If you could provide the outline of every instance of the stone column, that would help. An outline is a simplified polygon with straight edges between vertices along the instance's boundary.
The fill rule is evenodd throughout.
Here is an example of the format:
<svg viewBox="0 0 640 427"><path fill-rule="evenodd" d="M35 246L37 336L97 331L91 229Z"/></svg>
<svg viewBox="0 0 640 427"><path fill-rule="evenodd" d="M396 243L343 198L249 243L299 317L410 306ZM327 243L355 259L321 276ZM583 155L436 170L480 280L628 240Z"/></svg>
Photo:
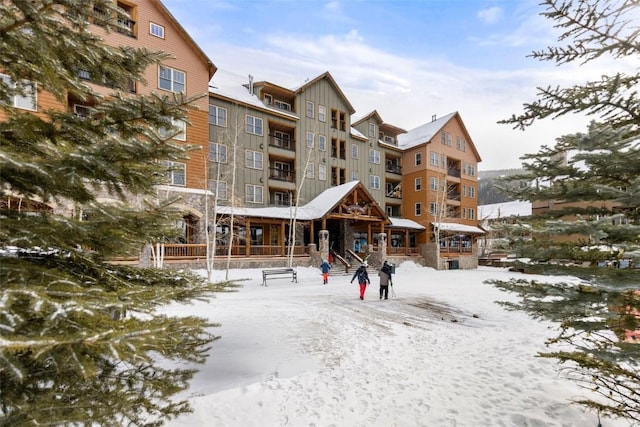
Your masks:
<svg viewBox="0 0 640 427"><path fill-rule="evenodd" d="M322 260L328 260L329 258L329 231L327 230L320 230L319 233L319 252Z"/></svg>
<svg viewBox="0 0 640 427"><path fill-rule="evenodd" d="M384 262L385 259L386 261L387 255L387 234L385 233L379 233L377 237L378 237L378 251L380 258L380 262Z"/></svg>

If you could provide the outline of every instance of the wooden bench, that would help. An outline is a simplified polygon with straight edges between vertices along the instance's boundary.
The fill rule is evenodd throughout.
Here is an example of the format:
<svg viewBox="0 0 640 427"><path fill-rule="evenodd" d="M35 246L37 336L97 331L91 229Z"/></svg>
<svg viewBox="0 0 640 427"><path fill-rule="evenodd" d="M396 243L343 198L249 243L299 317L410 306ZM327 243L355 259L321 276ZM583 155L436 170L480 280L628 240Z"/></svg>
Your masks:
<svg viewBox="0 0 640 427"><path fill-rule="evenodd" d="M267 286L267 279L269 276L290 275L292 276L292 282L297 282L297 272L292 268L277 268L273 269L268 269L262 270L263 280L262 286Z"/></svg>

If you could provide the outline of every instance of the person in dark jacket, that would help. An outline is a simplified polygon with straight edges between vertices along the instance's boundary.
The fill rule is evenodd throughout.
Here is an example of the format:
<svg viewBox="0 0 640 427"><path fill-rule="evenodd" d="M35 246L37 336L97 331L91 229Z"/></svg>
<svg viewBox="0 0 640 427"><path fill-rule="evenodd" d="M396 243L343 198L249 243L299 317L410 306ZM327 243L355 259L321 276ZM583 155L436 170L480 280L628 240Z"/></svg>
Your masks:
<svg viewBox="0 0 640 427"><path fill-rule="evenodd" d="M353 283L353 280L357 278L358 280L360 292L360 299L363 301L367 285L370 284L370 281L367 270L367 264L365 260L361 265L355 272L350 282Z"/></svg>
<svg viewBox="0 0 640 427"><path fill-rule="evenodd" d="M380 287L379 291L381 300L384 297L384 299L388 299L389 285L393 286L392 281L392 268L390 264L385 260L379 272L380 282Z"/></svg>
<svg viewBox="0 0 640 427"><path fill-rule="evenodd" d="M320 267L323 277L323 284L327 284L328 282L329 271L331 267L330 263L326 261L328 260L323 260L322 265L321 263Z"/></svg>

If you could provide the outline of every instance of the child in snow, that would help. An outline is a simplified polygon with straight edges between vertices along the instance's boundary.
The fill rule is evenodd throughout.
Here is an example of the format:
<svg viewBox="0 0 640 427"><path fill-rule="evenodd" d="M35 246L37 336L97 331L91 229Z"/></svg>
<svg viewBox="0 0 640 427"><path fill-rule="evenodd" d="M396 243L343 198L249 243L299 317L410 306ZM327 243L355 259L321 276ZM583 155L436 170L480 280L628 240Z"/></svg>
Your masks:
<svg viewBox="0 0 640 427"><path fill-rule="evenodd" d="M328 260L323 260L322 264L320 266L321 272L322 270L323 280L323 284L327 284L328 282L328 277L330 268L331 270L331 265L326 261Z"/></svg>
<svg viewBox="0 0 640 427"><path fill-rule="evenodd" d="M384 299L388 299L389 285L393 286L392 281L392 268L390 264L385 260L381 269L379 272L380 282L380 287L379 291L381 300L384 297Z"/></svg>
<svg viewBox="0 0 640 427"><path fill-rule="evenodd" d="M364 298L366 287L370 282L368 275L367 268L366 270L367 264L365 260L361 265L355 272L350 282L353 283L353 280L357 277L360 288L360 299L363 300Z"/></svg>

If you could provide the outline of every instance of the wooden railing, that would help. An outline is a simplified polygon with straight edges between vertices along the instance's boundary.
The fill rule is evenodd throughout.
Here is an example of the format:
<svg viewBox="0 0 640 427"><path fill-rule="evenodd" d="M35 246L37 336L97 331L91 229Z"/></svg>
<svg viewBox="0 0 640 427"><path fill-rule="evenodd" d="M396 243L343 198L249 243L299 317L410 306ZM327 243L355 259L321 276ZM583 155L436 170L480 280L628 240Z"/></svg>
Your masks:
<svg viewBox="0 0 640 427"><path fill-rule="evenodd" d="M187 259L206 258L206 244L164 244L164 259ZM250 245L250 255L255 256L288 256L288 248L277 245ZM231 256L247 256L247 246L243 245L235 245L231 247ZM216 245L215 252L215 256L227 256L229 247L225 245ZM294 255L308 255L308 246L299 245L294 247Z"/></svg>
<svg viewBox="0 0 640 427"><path fill-rule="evenodd" d="M388 254L399 255L419 255L420 253L420 249L415 247L394 247L392 246L387 248L387 252Z"/></svg>

